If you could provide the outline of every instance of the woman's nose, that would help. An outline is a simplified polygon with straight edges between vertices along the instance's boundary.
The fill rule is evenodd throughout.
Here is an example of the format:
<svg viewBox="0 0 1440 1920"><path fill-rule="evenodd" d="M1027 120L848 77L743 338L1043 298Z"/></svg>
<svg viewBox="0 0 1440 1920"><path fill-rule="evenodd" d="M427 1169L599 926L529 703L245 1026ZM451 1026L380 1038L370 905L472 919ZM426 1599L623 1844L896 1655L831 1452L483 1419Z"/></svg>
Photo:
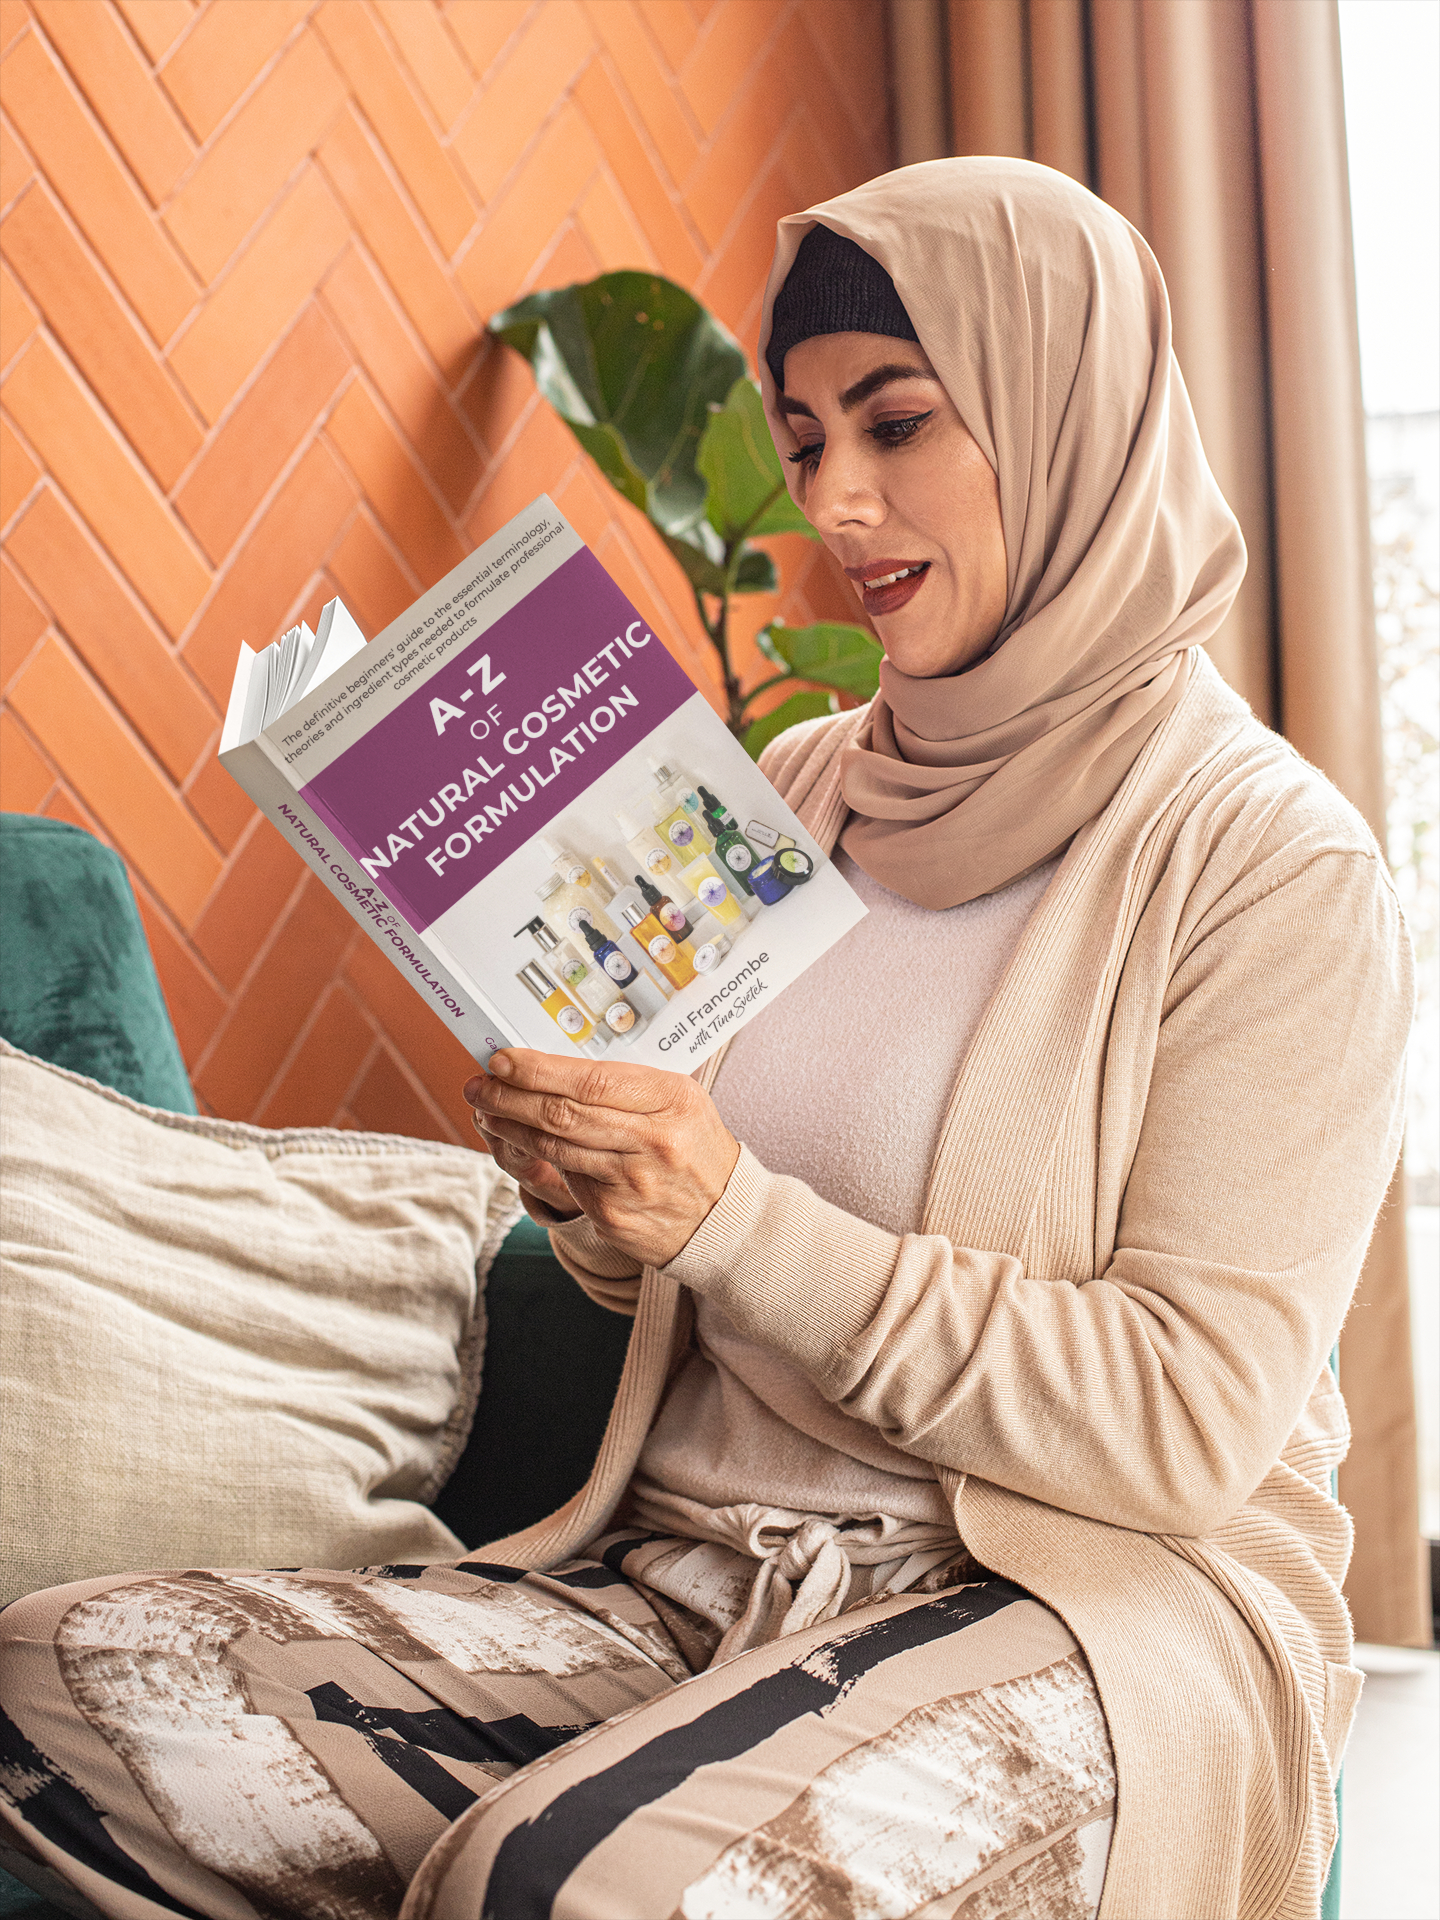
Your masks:
<svg viewBox="0 0 1440 1920"><path fill-rule="evenodd" d="M849 526L876 527L883 521L885 510L883 499L869 482L862 463L848 456L846 449L827 447L807 487L804 509L812 524L822 534Z"/></svg>

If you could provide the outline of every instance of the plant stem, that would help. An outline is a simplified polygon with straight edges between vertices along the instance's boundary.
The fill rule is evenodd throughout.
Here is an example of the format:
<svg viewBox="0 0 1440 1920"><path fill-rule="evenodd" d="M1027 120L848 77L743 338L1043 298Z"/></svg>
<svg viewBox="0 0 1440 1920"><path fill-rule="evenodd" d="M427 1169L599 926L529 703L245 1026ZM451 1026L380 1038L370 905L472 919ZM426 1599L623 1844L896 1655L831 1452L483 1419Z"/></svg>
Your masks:
<svg viewBox="0 0 1440 1920"><path fill-rule="evenodd" d="M730 596L729 590L718 596L718 611L713 621L708 617L702 591L695 587L694 595L702 623L719 656L727 711L727 724L738 739L745 731L744 712L746 701L732 663L729 646L728 620ZM726 577L728 581L734 562L734 554L727 553Z"/></svg>
<svg viewBox="0 0 1440 1920"><path fill-rule="evenodd" d="M776 674L748 689L743 696L742 706L746 710L759 695L784 682L795 679L793 674L789 670Z"/></svg>
<svg viewBox="0 0 1440 1920"><path fill-rule="evenodd" d="M760 522L774 500L784 489L783 481L766 498L726 546L724 561L725 591L711 597L718 600L718 610L713 622L707 612L704 592L697 586L692 587L699 616L707 635L719 655L727 710L727 724L737 739L742 739L747 729L746 711L756 695L794 677L790 672L777 674L745 692L734 669L729 648L729 611L734 579L751 531Z"/></svg>

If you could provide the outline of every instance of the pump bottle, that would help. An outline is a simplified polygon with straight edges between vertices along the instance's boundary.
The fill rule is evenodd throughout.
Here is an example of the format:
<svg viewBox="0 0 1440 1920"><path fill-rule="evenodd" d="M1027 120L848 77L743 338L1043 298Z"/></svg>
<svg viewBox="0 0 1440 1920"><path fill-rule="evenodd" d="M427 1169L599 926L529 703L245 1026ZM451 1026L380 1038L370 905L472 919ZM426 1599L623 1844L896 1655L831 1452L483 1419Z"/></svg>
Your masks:
<svg viewBox="0 0 1440 1920"><path fill-rule="evenodd" d="M537 962L527 960L515 976L541 1005L560 1030L576 1047L582 1049L595 1037L594 1023L566 992L552 981Z"/></svg>
<svg viewBox="0 0 1440 1920"><path fill-rule="evenodd" d="M528 933L534 940L560 983L569 990L581 989L592 970L568 941L561 941L538 914L516 933L517 939L523 933Z"/></svg>

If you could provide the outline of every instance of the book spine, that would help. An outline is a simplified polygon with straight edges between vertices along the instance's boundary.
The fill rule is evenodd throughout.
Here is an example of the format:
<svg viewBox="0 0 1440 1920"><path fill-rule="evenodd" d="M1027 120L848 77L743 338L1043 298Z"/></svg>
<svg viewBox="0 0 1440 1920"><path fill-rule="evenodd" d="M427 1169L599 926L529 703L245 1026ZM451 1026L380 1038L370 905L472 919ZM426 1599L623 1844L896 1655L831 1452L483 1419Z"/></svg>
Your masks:
<svg viewBox="0 0 1440 1920"><path fill-rule="evenodd" d="M461 983L392 901L361 873L350 871L357 865L316 817L258 739L220 752L220 761L287 841L423 999L445 1020L465 1048L482 1066L497 1048L519 1045L497 1011L472 985Z"/></svg>

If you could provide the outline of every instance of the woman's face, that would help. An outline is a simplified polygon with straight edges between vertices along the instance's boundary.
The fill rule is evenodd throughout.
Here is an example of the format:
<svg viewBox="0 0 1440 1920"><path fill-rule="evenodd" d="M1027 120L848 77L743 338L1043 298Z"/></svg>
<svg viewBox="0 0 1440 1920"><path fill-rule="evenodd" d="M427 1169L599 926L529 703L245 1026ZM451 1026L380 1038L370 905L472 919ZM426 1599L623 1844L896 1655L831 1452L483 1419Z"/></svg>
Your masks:
<svg viewBox="0 0 1440 1920"><path fill-rule="evenodd" d="M784 391L777 401L794 442L787 469L792 496L847 572L892 664L908 675L925 678L957 673L983 656L1001 628L1007 600L1007 567L996 476L916 343L857 332L812 337L788 351Z"/></svg>

